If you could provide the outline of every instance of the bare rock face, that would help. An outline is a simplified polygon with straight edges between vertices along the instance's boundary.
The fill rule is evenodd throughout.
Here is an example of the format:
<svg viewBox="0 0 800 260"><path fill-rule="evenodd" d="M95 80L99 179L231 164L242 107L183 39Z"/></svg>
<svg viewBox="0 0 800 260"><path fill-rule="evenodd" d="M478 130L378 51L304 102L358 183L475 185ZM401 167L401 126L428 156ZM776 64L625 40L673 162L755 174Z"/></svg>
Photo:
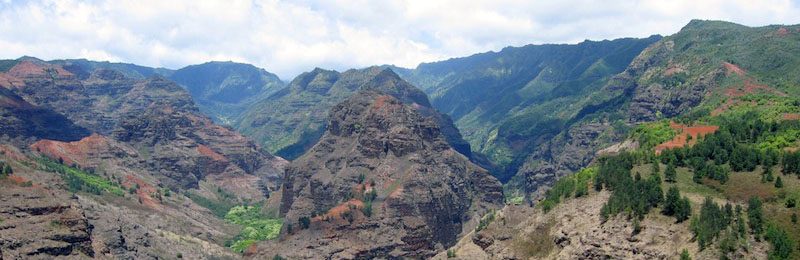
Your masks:
<svg viewBox="0 0 800 260"><path fill-rule="evenodd" d="M464 231L473 229L477 219L491 209L500 208L503 198L500 183L485 170L473 164L464 156L449 146L434 118L421 115L432 111L423 111L404 102L402 93L409 93L407 84L395 84L398 80L392 72L376 76L369 84L378 85L393 81L398 91L387 93L368 87L331 109L327 130L317 145L302 157L288 165L283 188L281 211L292 228L285 230L280 242L267 243L259 251L293 258L331 258L338 259L384 257L390 258L411 257L428 257L453 244Z"/></svg>
<svg viewBox="0 0 800 260"><path fill-rule="evenodd" d="M0 258L9 259L46 259L60 256L89 257L95 256L91 238L92 228L83 211L77 203L66 198L57 196L43 189L34 187L21 187L14 185L6 185L0 182L0 237ZM5 184L9 180L3 180Z"/></svg>
<svg viewBox="0 0 800 260"><path fill-rule="evenodd" d="M198 183L210 175L255 175L262 179L268 188L267 192L277 189L285 161L260 150L254 143L230 129L216 125L210 119L199 112L188 92L173 82L160 77L141 79L128 78L118 71L106 69L88 70L80 66L64 67L34 59L29 59L21 62L2 76L14 78L15 85L7 86L27 102L53 114L65 117L65 121L84 127L83 131L64 131L61 138L52 138L48 135L38 137L50 140L76 141L92 133L111 138L124 144L138 153L124 159L126 166L139 170L143 169L155 173L159 180L171 188L198 188Z"/></svg>
<svg viewBox="0 0 800 260"><path fill-rule="evenodd" d="M89 131L82 127L76 125L70 120L64 116L47 109L42 108L29 103L13 92L12 90L0 86L0 136L8 137L9 139L22 141L29 138L42 138L47 139L73 141L89 135Z"/></svg>
<svg viewBox="0 0 800 260"><path fill-rule="evenodd" d="M76 65L67 67L27 57L8 71L0 74L0 124L0 147L0 160L13 163L15 174L5 181L0 178L0 259L52 258L62 256L69 258L154 259L173 258L179 254L190 259L213 258L235 258L239 256L222 245L241 230L214 215L211 211L189 198L188 193L209 197L209 190L225 191L232 203L263 201L280 186L286 161L263 151L254 143L231 129L217 125L199 112L189 94L176 84L163 78L132 79L115 70L89 68ZM126 191L122 194L76 192L73 196L63 174L39 166L38 156L45 156L83 170Z"/></svg>

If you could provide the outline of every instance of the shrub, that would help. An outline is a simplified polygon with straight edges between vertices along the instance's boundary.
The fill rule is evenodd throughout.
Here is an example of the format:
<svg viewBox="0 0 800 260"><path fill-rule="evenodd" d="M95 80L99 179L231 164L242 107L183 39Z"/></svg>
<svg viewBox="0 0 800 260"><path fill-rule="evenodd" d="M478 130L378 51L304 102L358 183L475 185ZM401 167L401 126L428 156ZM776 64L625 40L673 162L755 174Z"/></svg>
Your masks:
<svg viewBox="0 0 800 260"><path fill-rule="evenodd" d="M691 258L687 249L683 249L683 250L680 255L680 260L690 260L693 258Z"/></svg>
<svg viewBox="0 0 800 260"><path fill-rule="evenodd" d="M304 217L299 217L298 221L301 229L305 229L309 228L310 224L310 218L307 216L302 216Z"/></svg>

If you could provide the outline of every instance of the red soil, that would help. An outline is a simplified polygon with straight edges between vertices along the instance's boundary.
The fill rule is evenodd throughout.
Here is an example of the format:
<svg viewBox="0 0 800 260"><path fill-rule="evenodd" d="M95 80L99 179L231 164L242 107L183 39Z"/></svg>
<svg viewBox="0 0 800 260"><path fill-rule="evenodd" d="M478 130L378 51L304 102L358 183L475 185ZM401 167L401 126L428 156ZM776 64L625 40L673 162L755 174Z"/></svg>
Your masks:
<svg viewBox="0 0 800 260"><path fill-rule="evenodd" d="M28 160L27 156L23 155L18 149L12 146L6 145L0 145L0 154L1 154L6 157L12 159L16 161L26 161Z"/></svg>
<svg viewBox="0 0 800 260"><path fill-rule="evenodd" d="M712 133L716 132L719 128L718 126L705 126L701 125L695 126L687 126L675 123L670 121L670 127L674 129L680 133L671 140L660 144L655 147L655 153L658 155L664 150L683 147L687 145L694 145L699 137ZM693 138L687 142L688 136L690 136Z"/></svg>
<svg viewBox="0 0 800 260"><path fill-rule="evenodd" d="M739 103L736 99L745 95L760 92L766 92L781 96L786 96L787 94L768 86L756 83L755 79L747 76L745 71L738 66L727 62L722 62L726 70L726 75L730 75L735 74L743 78L744 82L743 86L736 86L729 88L724 91L724 95L729 98L722 105L711 112L712 117L720 114Z"/></svg>
<svg viewBox="0 0 800 260"><path fill-rule="evenodd" d="M736 65L727 62L723 62L723 66L725 67L727 71L727 75L734 74L741 76L745 75L745 71Z"/></svg>
<svg viewBox="0 0 800 260"><path fill-rule="evenodd" d="M136 186L138 183L139 187L136 193L137 197L141 200L142 204L150 208L155 209L160 209L159 202L150 195L160 192L156 188L144 181L134 176L128 175L123 183L124 187L130 188Z"/></svg>
<svg viewBox="0 0 800 260"><path fill-rule="evenodd" d="M196 149L201 155L209 157L216 161L228 161L227 158L220 154L212 150L212 149L205 145L199 144Z"/></svg>
<svg viewBox="0 0 800 260"><path fill-rule="evenodd" d="M393 98L392 97L387 95L383 95L376 98L375 102L373 102L373 108L375 109L379 109L384 107L386 102Z"/></svg>
<svg viewBox="0 0 800 260"><path fill-rule="evenodd" d="M351 207L356 209L360 209L364 207L364 205L362 201L356 199L352 199L344 203L338 205L332 208L325 214L321 216L318 216L313 219L315 221L321 221L334 218L340 218L343 213L351 210Z"/></svg>
<svg viewBox="0 0 800 260"><path fill-rule="evenodd" d="M54 70L56 73L56 75L64 77L74 76L75 75L67 71L60 66L54 65L45 65L37 64L33 62L29 61L22 61L10 69L7 74L14 77L19 77L42 76L47 74L47 70Z"/></svg>
<svg viewBox="0 0 800 260"><path fill-rule="evenodd" d="M45 75L45 67L36 64L30 61L23 61L12 67L8 72L8 74L15 77L22 77L34 75Z"/></svg>
<svg viewBox="0 0 800 260"><path fill-rule="evenodd" d="M785 113L782 115L782 119L785 120L800 120L800 114L796 113Z"/></svg>
<svg viewBox="0 0 800 260"><path fill-rule="evenodd" d="M72 142L65 142L43 139L31 145L31 149L36 150L46 156L56 160L60 158L63 159L65 165L77 164L83 167L87 166L87 158L94 154L103 148L108 147L110 141L105 137L97 134L93 134L78 141Z"/></svg>
<svg viewBox="0 0 800 260"><path fill-rule="evenodd" d="M25 85L24 81L16 77L11 76L6 74L7 73L0 73L0 87L9 88L7 89L15 88L19 88Z"/></svg>
<svg viewBox="0 0 800 260"><path fill-rule="evenodd" d="M790 32L787 28L784 27L780 28L779 28L776 33L779 36L786 36L791 33Z"/></svg>

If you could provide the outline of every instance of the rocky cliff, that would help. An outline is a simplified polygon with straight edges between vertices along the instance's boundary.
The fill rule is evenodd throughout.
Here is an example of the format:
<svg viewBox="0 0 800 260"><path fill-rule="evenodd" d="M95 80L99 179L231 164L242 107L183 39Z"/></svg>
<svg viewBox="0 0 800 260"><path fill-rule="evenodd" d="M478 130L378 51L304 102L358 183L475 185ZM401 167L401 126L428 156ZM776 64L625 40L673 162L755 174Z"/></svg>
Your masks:
<svg viewBox="0 0 800 260"><path fill-rule="evenodd" d="M503 198L500 183L486 171L449 146L435 118L423 115L432 111L423 106L428 103L423 95L409 95L417 92L388 70L377 74L357 93L331 109L325 133L317 144L307 153L288 165L283 187L281 212L291 225L285 231L280 241L268 243L258 249L263 254L277 254L291 258L332 258L337 259L383 257L427 257L451 245L466 231L471 230L482 215L502 205Z"/></svg>
<svg viewBox="0 0 800 260"><path fill-rule="evenodd" d="M187 257L236 257L222 244L236 235L240 228L226 223L211 210L216 203L242 204L265 201L280 185L286 161L261 150L257 145L231 129L216 125L198 110L189 94L175 83L158 76L143 79L131 78L119 71L100 67L88 70L86 66L65 66L24 57L0 76L0 90L4 120L0 160L13 164L14 174L0 181L1 189L13 193L0 202L0 214L7 226L0 245L4 258L47 258L59 255L141 259L175 257L177 252ZM42 230L41 237L32 240L25 235L28 229ZM52 208L35 214L28 211L38 211L36 203ZM30 221L26 214L40 216ZM66 225L51 224L63 220ZM22 205L29 205L35 209L28 210Z"/></svg>

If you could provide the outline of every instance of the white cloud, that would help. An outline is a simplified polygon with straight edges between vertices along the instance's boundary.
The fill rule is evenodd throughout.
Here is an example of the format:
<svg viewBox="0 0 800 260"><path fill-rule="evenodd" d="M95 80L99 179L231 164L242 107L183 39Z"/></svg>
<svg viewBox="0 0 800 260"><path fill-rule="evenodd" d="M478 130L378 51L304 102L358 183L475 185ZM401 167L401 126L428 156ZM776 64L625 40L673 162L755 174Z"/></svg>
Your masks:
<svg viewBox="0 0 800 260"><path fill-rule="evenodd" d="M600 1L578 0L566 1L486 0L471 1L453 0L401 0L375 1L365 0L235 1L147 0L88 1L68 0L3 0L0 4L0 58L15 58L27 54L45 59L82 58L136 63L141 65L177 68L210 60L230 60L253 63L287 79L318 66L340 70L377 64L393 64L412 67L419 63L531 43L573 43L588 39L596 40L623 37L644 37L654 34L670 34L676 32L692 18L727 20L752 26L800 23L800 3L790 0L774 0L754 1L746 0Z"/></svg>

